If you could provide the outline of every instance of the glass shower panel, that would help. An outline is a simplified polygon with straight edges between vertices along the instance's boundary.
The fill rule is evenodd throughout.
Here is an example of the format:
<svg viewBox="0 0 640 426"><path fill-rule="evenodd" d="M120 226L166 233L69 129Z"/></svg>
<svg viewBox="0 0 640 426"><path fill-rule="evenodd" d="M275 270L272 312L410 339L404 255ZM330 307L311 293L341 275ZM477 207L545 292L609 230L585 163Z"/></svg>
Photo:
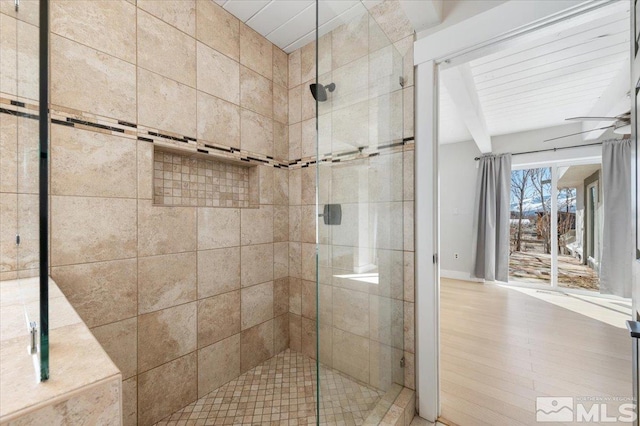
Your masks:
<svg viewBox="0 0 640 426"><path fill-rule="evenodd" d="M2 251L2 267L0 271L0 285L6 297L13 305L9 307L3 305L3 312L23 311L24 321L4 336L19 336L30 342L35 341L36 347L31 353L40 359L40 378L48 379L47 312L47 299L41 296L40 275L41 261L40 234L41 228L40 211L41 195L46 199L47 193L40 194L39 170L41 162L39 116L39 74L40 70L39 49L39 14L40 2L35 0L17 2L1 1L0 6L0 30L2 34L2 77L0 87L2 103L0 114L0 136L2 172L0 179L0 197L2 201L1 235Z"/></svg>
<svg viewBox="0 0 640 426"><path fill-rule="evenodd" d="M349 15L351 19L324 35L321 26L317 43L317 83L325 89L326 96L316 96L317 126L317 295L317 344L319 383L319 422L357 424L367 421L376 425L387 410L382 406L387 400L389 405L403 386L404 311L403 298L403 115L402 86L403 58L362 4Z"/></svg>

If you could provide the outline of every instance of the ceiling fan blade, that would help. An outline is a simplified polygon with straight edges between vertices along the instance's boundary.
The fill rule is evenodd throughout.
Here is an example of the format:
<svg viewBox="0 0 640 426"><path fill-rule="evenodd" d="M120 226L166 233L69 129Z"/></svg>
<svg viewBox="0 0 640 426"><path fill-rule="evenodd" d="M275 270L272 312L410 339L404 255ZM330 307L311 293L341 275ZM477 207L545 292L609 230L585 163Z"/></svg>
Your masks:
<svg viewBox="0 0 640 426"><path fill-rule="evenodd" d="M603 130L614 127L614 124L610 126L602 127L589 130L566 135L549 139L542 141L545 142L553 141L555 140L565 138L571 136L577 135L590 132L599 130Z"/></svg>
<svg viewBox="0 0 640 426"><path fill-rule="evenodd" d="M620 119L619 117L574 117L565 119L567 121L614 121Z"/></svg>

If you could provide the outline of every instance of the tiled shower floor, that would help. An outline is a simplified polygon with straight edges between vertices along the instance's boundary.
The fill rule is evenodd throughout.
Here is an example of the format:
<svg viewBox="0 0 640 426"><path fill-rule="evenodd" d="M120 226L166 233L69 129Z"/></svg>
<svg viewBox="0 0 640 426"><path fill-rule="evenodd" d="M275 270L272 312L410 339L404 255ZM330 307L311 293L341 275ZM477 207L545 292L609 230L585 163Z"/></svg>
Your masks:
<svg viewBox="0 0 640 426"><path fill-rule="evenodd" d="M316 367L315 360L288 349L271 359L249 371L161 421L156 425L316 425L315 399ZM361 425L384 393L360 384L329 368L321 367L320 372L321 394L320 425Z"/></svg>

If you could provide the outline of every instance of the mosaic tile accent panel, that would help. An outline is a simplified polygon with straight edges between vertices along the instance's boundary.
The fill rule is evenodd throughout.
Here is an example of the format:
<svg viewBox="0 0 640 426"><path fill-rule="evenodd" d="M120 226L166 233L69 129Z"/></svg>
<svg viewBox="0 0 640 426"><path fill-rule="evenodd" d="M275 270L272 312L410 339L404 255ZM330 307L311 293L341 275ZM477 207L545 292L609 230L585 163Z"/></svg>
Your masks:
<svg viewBox="0 0 640 426"><path fill-rule="evenodd" d="M187 424L222 425L316 425L315 391L317 386L315 360L288 349L168 417L157 423L158 426L180 425ZM331 369L322 366L320 370L321 396L320 425L363 425L368 414L376 405L384 393L358 383Z"/></svg>
<svg viewBox="0 0 640 426"><path fill-rule="evenodd" d="M235 207L245 208L249 207L249 168L229 163L207 159L171 152L156 150L154 154L154 204L158 205L177 206Z"/></svg>

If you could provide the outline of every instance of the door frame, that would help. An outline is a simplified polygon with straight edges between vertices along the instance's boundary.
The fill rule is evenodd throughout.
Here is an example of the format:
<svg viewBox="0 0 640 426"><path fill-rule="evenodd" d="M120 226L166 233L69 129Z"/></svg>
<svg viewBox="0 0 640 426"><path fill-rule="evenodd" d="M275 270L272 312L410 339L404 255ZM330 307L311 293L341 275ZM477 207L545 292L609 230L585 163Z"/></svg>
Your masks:
<svg viewBox="0 0 640 426"><path fill-rule="evenodd" d="M489 49L499 49L522 42L528 38L540 36L538 31L554 31L546 27L562 25L562 21L591 12L615 1L575 0L562 0L550 2L526 2L511 0L455 24L440 23L438 30L418 39L414 44L415 88L415 244L416 362L415 369L417 400L417 408L420 416L432 422L436 421L440 414L440 336L439 303L440 299L438 254L439 250L439 221L438 122L438 71L440 64L444 67L466 62Z"/></svg>

